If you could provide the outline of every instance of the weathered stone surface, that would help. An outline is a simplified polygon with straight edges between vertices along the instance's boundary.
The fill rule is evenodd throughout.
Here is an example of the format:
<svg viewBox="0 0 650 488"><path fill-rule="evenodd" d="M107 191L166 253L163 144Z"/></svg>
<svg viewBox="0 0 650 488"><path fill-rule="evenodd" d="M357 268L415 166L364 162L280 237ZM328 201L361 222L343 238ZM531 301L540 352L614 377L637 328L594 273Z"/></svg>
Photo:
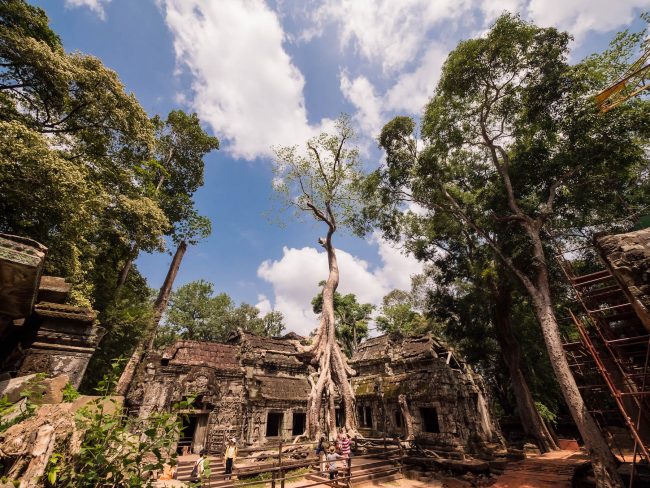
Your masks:
<svg viewBox="0 0 650 488"><path fill-rule="evenodd" d="M76 454L80 448L82 435L75 420L75 414L81 407L98 408L101 401L103 412L112 413L121 407L122 397L103 398L88 396L82 396L72 403L46 404L37 409L34 415L0 433L0 462L6 469L5 473L11 480L20 480L20 487L33 487L42 486L41 477L55 446L71 455Z"/></svg>
<svg viewBox="0 0 650 488"><path fill-rule="evenodd" d="M372 338L361 344L350 365L359 373L352 380L359 416L363 418L361 431L368 435L404 436L406 429L398 398L404 396L413 420L412 424L416 442L452 456L456 453L480 451L490 445L502 446L503 442L489 410L485 389L480 378L441 341L431 334L403 338L386 336Z"/></svg>
<svg viewBox="0 0 650 488"><path fill-rule="evenodd" d="M600 236L595 237L595 244L602 258L623 289L645 327L650 331L650 228L624 234Z"/></svg>
<svg viewBox="0 0 650 488"><path fill-rule="evenodd" d="M258 445L268 441L293 438L294 414L304 414L306 410L306 399L310 389L307 379L308 367L297 358L296 338L294 334L283 339L260 337L245 333L234 335L227 344L187 341L179 341L159 355L154 353L147 357L127 398L129 408L144 416L151 412L163 409L188 397L197 397L190 415L196 416L196 427L191 439L193 453L205 447L214 452L221 452L225 438L234 437L249 445ZM266 428L270 418L274 425L271 431Z"/></svg>
<svg viewBox="0 0 650 488"><path fill-rule="evenodd" d="M38 322L38 330L35 340L31 344L20 367L19 374L24 375L32 373L43 372L49 376L68 375L73 386L78 387L82 379L91 356L103 334L104 330L95 326L96 312L89 309L47 302L40 302L35 307L35 315Z"/></svg>
<svg viewBox="0 0 650 488"><path fill-rule="evenodd" d="M212 452L221 452L225 438L234 437L244 444L253 446L289 440L303 433L308 396L311 390L308 377L316 372L300 358L298 343L303 339L293 334L280 338L261 337L240 332L226 344L180 341L160 354L152 353L146 358L127 397L128 410L143 416L168 408L172 404L191 397L195 398L193 408L187 412L192 418L193 431L183 442L191 445L194 453L205 447ZM351 364L360 374L352 379L358 402L358 417L363 432L370 436L404 436L404 424L398 425L398 396L406 396L412 412L418 441L446 454L448 458L462 459L465 453L503 447L498 431L492 422L481 380L440 341L431 335L398 340L385 337L371 339L362 345ZM435 415L434 420L424 418L425 413Z"/></svg>
<svg viewBox="0 0 650 488"><path fill-rule="evenodd" d="M22 325L25 318L30 315L35 301L39 282L47 249L46 247L33 240L5 234L0 234L0 317L14 321L14 325Z"/></svg>
<svg viewBox="0 0 650 488"><path fill-rule="evenodd" d="M71 284L66 282L64 278L52 276L41 276L38 292L38 302L64 303L67 299L71 290L72 286Z"/></svg>
<svg viewBox="0 0 650 488"><path fill-rule="evenodd" d="M63 402L63 390L69 382L69 377L66 375L62 375L52 378L44 378L38 381L36 373L24 376L1 382L0 383L0 397L7 395L8 400L13 403L18 402L25 390L34 390L35 395L31 398L35 403L50 404Z"/></svg>

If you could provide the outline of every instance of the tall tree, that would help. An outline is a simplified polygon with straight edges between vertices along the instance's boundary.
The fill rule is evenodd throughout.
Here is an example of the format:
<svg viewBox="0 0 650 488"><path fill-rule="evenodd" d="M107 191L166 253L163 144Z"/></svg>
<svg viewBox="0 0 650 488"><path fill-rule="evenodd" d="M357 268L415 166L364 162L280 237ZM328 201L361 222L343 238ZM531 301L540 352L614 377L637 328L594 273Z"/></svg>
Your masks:
<svg viewBox="0 0 650 488"><path fill-rule="evenodd" d="M219 148L218 138L210 136L201 128L197 114L187 114L180 110L172 110L164 121L158 116L153 117L152 122L156 132L154 157L142 164L141 171L147 178L146 193L156 200L171 223L176 224L191 219L193 215L192 195L204 183L204 156L211 151ZM125 283L134 260L139 252L138 242L134 240L120 272L117 288L117 293ZM170 232L175 232L172 226Z"/></svg>
<svg viewBox="0 0 650 488"><path fill-rule="evenodd" d="M96 58L79 53L66 54L59 38L50 28L44 11L19 0L5 0L0 3L0 163L0 231L30 236L49 248L46 272L66 276L73 284L73 301L93 306L107 268L116 264L109 249L124 251L123 242L135 241L146 251L161 250L162 234L169 230L169 222L156 202L141 193L144 180L138 170L140 163L148 158L154 139L153 126L135 97L126 92L116 73L108 69Z"/></svg>
<svg viewBox="0 0 650 488"><path fill-rule="evenodd" d="M376 319L377 327L381 332L393 334L394 333L405 335L422 333L430 329L429 321L419 312L415 310L412 295L408 292L396 289L387 294L382 300L382 305L380 309L380 314Z"/></svg>
<svg viewBox="0 0 650 488"><path fill-rule="evenodd" d="M550 360L567 405L588 449L599 486L622 486L613 456L584 403L567 363L553 307L545 242L551 220L555 227L578 227L620 214L616 197L638 187L648 163L646 147L647 139L647 101L639 100L604 115L599 115L590 96L601 82L588 65L570 66L566 59L569 36L554 29L541 29L506 14L499 18L484 37L462 42L447 58L435 95L427 105L422 126L425 149L416 153L412 122L404 118L394 120L392 135L381 144L394 153L395 159L388 158L388 169L373 176L385 205L395 201L394 197L405 196L427 209L447 215L451 221L461 222L489 246L505 268L519 281L529 297L543 334ZM507 226L513 247L503 248L496 240L495 225Z"/></svg>
<svg viewBox="0 0 650 488"><path fill-rule="evenodd" d="M138 367L146 352L152 349L158 326L167 306L177 274L188 245L193 245L208 237L211 231L211 223L209 219L199 215L196 211L191 197L194 191L203 183L204 163L203 159L208 152L219 147L218 138L209 136L201 127L196 114L189 116L180 111L172 111L166 122L154 119L158 128L158 134L156 146L158 159L153 162L155 187L153 191L172 223L171 237L176 249L167 274L154 304L151 323L146 329L140 342L131 356L116 386L117 394L124 395L128 391ZM118 288L122 285L131 266L130 261L137 255L138 248L134 245L122 271Z"/></svg>
<svg viewBox="0 0 650 488"><path fill-rule="evenodd" d="M312 343L304 352L318 369L318 379L314 381L308 398L306 434L314 440L321 432L321 408L325 396L327 400L325 420L329 433L336 433L335 400L338 392L344 417L343 426L350 434L356 434L355 397L347 377L355 372L347 364L343 353L336 339L336 318L334 304L334 297L339 281L339 268L332 238L340 225L349 225L358 205L355 183L360 175L357 149L349 147L354 135L348 116L341 116L336 123L335 134L323 134L308 141L304 153L300 152L296 146L276 148L275 174L275 187L287 206L293 207L299 215L308 215L327 227L327 235L319 240L327 253L329 274L322 291L323 303L320 324Z"/></svg>
<svg viewBox="0 0 650 488"><path fill-rule="evenodd" d="M334 298L334 305L336 325L336 338L340 342L347 357L352 357L357 348L358 344L368 337L368 324L371 314L375 307L370 303L362 304L358 303L356 295L352 294L342 295L335 291ZM312 306L314 313L318 314L322 313L323 301L322 291L312 299ZM323 287L326 282L322 282L318 284Z"/></svg>
<svg viewBox="0 0 650 488"><path fill-rule="evenodd" d="M160 345L171 343L179 339L184 339L204 341L226 341L231 334L239 329L260 335L275 336L280 335L284 329L284 320L281 312L273 311L261 316L258 309L248 304L243 303L236 307L231 297L225 293L214 294L214 284L201 280L197 280L186 284L178 288L171 296L169 307L157 338L156 343Z"/></svg>

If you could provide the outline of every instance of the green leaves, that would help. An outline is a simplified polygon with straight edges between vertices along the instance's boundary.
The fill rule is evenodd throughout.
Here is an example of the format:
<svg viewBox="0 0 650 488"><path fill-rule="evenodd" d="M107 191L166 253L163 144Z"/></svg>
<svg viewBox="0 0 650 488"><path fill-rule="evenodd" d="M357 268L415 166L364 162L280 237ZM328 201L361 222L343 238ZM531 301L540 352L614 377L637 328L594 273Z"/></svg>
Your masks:
<svg viewBox="0 0 650 488"><path fill-rule="evenodd" d="M79 450L73 454L69 450L55 451L51 457L46 468L47 486L90 487L118 486L141 487L150 487L155 480L150 477L150 472L162 470L164 464L176 464L175 444L178 439L182 425L179 410L183 406L174 406L171 412L152 413L145 419L124 416L121 405L105 393L78 411L75 420L81 439ZM109 392L119 374L119 362L116 362L112 370L100 383L100 391Z"/></svg>
<svg viewBox="0 0 650 488"><path fill-rule="evenodd" d="M165 323L160 327L157 337L158 344L169 344L179 339L214 341L225 341L231 334L239 329L261 335L277 336L281 334L284 329L283 315L279 312L273 311L261 317L258 309L246 303L236 306L230 296L224 293L214 295L214 284L203 280L198 280L186 284L177 289L171 296L169 308L165 318Z"/></svg>
<svg viewBox="0 0 650 488"><path fill-rule="evenodd" d="M296 146L280 147L273 148L276 156L274 164L274 188L285 209L290 207L296 210L296 215L301 216L305 213L335 229L339 224L352 227L354 219L358 212L359 204L358 183L361 177L358 150L349 144L354 141L355 136L349 117L342 114L337 120L334 134L324 133L307 141L305 149L300 149Z"/></svg>

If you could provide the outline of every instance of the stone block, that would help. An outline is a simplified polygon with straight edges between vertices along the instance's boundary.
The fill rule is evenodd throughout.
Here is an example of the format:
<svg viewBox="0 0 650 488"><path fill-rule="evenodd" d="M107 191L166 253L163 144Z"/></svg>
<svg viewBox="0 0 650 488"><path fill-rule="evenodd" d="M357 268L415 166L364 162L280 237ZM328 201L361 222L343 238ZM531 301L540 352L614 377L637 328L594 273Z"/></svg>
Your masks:
<svg viewBox="0 0 650 488"><path fill-rule="evenodd" d="M64 278L52 276L42 276L40 282L38 292L38 302L65 303L71 290L72 285L66 282Z"/></svg>
<svg viewBox="0 0 650 488"><path fill-rule="evenodd" d="M38 389L33 399L35 403L44 404L50 404L61 403L63 399L63 390L69 382L69 377L66 375L62 375L52 378L46 378L36 382L37 374L32 374L1 382L0 383L0 396L7 396L8 400L14 403L19 401L23 392L29 389Z"/></svg>

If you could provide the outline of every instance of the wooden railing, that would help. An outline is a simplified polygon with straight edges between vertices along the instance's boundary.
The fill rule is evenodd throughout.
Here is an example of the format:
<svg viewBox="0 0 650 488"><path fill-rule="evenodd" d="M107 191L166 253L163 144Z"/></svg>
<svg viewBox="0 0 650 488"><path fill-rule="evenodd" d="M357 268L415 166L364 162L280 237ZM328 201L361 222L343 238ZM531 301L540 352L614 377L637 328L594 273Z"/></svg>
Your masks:
<svg viewBox="0 0 650 488"><path fill-rule="evenodd" d="M287 473L293 470L318 465L320 469L311 473L311 475L329 476L329 469L322 470L323 465L327 465L328 462L318 457L313 457L303 461L287 460L284 449L294 447L307 445L314 446L315 442L289 443L280 442L277 446L269 446L265 448L249 448L241 449L239 453L266 452L278 448L273 462L234 469L232 475L238 476L237 487L244 488L250 486L270 486L270 488L285 488L285 482L307 477L304 473L291 475ZM382 438L377 439L369 438L353 439L353 445L367 447L376 443L380 443L379 452L361 455L354 455L341 460L345 465L334 480L320 480L301 485L301 488L307 488L321 485L338 486L343 482L348 488L355 477L352 469L354 461L366 458L386 458L386 461L397 462L397 465L383 467L373 470L372 475L378 475L385 474L398 469L401 473L404 454L400 439ZM214 479L214 473L209 481L204 482L203 486L207 488L217 486L228 480L231 475L223 474ZM241 477L260 475L269 472L271 476L268 480L241 481ZM362 473L355 476L360 477L366 475ZM344 476L339 475L342 470Z"/></svg>

